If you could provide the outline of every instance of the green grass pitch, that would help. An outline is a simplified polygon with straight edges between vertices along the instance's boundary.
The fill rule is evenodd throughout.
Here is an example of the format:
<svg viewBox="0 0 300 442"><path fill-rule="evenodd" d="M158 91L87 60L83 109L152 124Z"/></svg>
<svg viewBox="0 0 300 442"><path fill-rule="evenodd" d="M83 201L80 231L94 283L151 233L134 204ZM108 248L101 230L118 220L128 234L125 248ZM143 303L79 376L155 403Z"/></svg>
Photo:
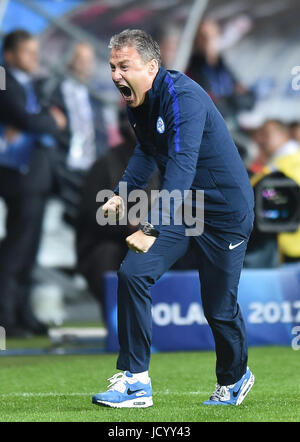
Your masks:
<svg viewBox="0 0 300 442"><path fill-rule="evenodd" d="M152 355L150 371L154 393L154 406L147 409L114 409L91 404L91 396L107 388L107 378L115 374L116 355L50 356L17 356L0 358L0 422L19 421L75 422L79 421L94 422L182 422L205 421L214 422L223 421L300 421L300 352L287 347L260 347L249 349L249 365L256 377L256 382L246 399L240 406L212 407L203 406L201 402L208 398L215 385L215 352L162 353Z"/></svg>

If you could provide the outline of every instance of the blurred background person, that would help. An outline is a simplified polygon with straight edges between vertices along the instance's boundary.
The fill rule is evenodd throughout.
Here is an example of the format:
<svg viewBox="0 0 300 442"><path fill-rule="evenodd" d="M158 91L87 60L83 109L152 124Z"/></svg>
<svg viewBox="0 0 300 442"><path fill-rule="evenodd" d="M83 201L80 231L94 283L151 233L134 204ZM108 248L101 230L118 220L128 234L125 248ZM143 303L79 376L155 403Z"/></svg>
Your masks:
<svg viewBox="0 0 300 442"><path fill-rule="evenodd" d="M52 186L52 176L49 152L56 143L51 135L57 136L60 130L66 128L66 118L59 108L53 107L46 109L41 107L35 90L33 77L38 67L39 44L36 38L25 30L17 30L5 35L3 42L3 57L6 74L6 90L0 92L0 196L4 199L7 211L6 222L6 235L0 245L0 325L5 327L7 336L26 336L28 332L38 334L47 332L47 328L36 319L31 309L30 298L32 273L40 241L41 229L46 200Z"/></svg>
<svg viewBox="0 0 300 442"><path fill-rule="evenodd" d="M93 47L85 42L78 42L73 48L64 78L59 77L55 79L51 77L41 82L40 88L45 102L59 106L66 113L69 123L61 136L56 156L55 166L57 181L57 192L65 204L65 214L64 219L73 226L77 213L81 189L85 176L94 162L106 152L108 148L107 134L104 115L104 109L102 103L91 94L89 86L95 67L95 53Z"/></svg>
<svg viewBox="0 0 300 442"><path fill-rule="evenodd" d="M295 121L290 124L290 130L291 138L299 143L300 146L300 121Z"/></svg>
<svg viewBox="0 0 300 442"><path fill-rule="evenodd" d="M248 166L247 164L247 169L250 176L258 173L262 171L266 164L268 160L268 156L264 149L261 149L260 146L263 145L263 133L261 129L261 124L256 127L252 128L246 132L249 138L254 144L252 147L254 151L252 160L250 160Z"/></svg>
<svg viewBox="0 0 300 442"><path fill-rule="evenodd" d="M95 54L93 48L89 43L81 42L76 44L72 52L71 57L66 76L62 81L54 94L54 96L66 111L69 123L68 128L69 134L67 146L67 155L66 160L68 167L74 170L88 170L98 157L106 151L108 146L104 124L103 109L102 105L99 101L94 99L89 90L88 86L94 71L95 61Z"/></svg>
<svg viewBox="0 0 300 442"><path fill-rule="evenodd" d="M170 24L168 25L160 26L154 33L155 38L159 41L160 46L161 50L161 54L162 66L166 69L173 69L176 57L177 50L180 42L180 35L181 37L180 29L174 24Z"/></svg>
<svg viewBox="0 0 300 442"><path fill-rule="evenodd" d="M236 113L242 110L249 110L253 107L255 100L254 94L241 85L231 70L227 65L223 56L220 52L220 42L221 34L219 24L212 20L204 20L199 25L194 42L194 46L189 64L187 68L187 74L207 91L222 114L225 119L234 117Z"/></svg>
<svg viewBox="0 0 300 442"><path fill-rule="evenodd" d="M260 171L252 176L251 181L253 188L264 179L272 177L274 178L287 177L295 181L295 185L300 185L300 147L298 142L292 139L289 126L281 121L269 119L255 132L255 136L259 149L259 157L265 159L264 167ZM282 261L290 261L300 259L300 229L295 232L270 233L260 231L256 223L249 241L245 261L245 267L276 267L280 265ZM295 210L292 206L289 210Z"/></svg>
<svg viewBox="0 0 300 442"><path fill-rule="evenodd" d="M276 164L277 160L282 157L289 155L297 154L299 150L299 144L296 140L292 138L288 125L279 120L275 120L271 119L264 122L264 123L259 130L259 147L263 154L266 160L267 165L268 164L272 163Z"/></svg>

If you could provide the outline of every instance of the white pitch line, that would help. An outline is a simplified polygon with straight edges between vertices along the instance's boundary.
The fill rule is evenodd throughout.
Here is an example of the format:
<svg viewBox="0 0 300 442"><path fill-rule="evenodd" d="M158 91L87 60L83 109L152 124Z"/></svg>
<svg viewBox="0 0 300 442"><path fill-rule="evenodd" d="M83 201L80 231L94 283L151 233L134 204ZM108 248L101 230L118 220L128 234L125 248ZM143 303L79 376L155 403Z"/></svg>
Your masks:
<svg viewBox="0 0 300 442"><path fill-rule="evenodd" d="M0 397L50 397L79 396L91 396L97 394L94 392L65 392L67 393L59 392L35 392L37 393L31 392L12 392L8 393L0 393ZM153 393L154 396L165 395L191 395L206 394L210 393L202 391L182 392L172 392L167 390L165 391L157 392Z"/></svg>
<svg viewBox="0 0 300 442"><path fill-rule="evenodd" d="M0 392L0 397L44 397L73 396L85 396L90 395L96 393L86 393L74 392L70 393L50 392L39 392L35 393L31 392L25 392L21 393L11 392L12 393L1 394Z"/></svg>

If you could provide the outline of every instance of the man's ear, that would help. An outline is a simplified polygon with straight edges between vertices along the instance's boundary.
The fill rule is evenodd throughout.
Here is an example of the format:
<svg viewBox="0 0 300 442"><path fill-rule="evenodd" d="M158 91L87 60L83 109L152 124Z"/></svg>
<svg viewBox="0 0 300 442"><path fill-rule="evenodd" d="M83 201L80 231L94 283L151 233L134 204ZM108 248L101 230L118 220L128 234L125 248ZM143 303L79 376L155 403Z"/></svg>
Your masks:
<svg viewBox="0 0 300 442"><path fill-rule="evenodd" d="M8 64L12 64L13 62L13 52L11 51L7 51L3 53L3 57L4 61Z"/></svg>
<svg viewBox="0 0 300 442"><path fill-rule="evenodd" d="M157 73L159 69L158 62L156 59L152 59L149 63L148 66L148 70L149 74L153 75L157 75L155 74Z"/></svg>

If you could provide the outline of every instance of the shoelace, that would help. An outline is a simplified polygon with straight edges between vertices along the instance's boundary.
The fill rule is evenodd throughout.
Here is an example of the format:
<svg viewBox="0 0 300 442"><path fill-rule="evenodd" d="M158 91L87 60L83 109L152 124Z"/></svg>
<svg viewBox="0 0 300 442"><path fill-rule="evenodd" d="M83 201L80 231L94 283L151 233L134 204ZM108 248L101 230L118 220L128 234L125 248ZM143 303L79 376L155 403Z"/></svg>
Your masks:
<svg viewBox="0 0 300 442"><path fill-rule="evenodd" d="M125 373L118 373L107 379L110 383L108 387L108 390L115 390L120 392L124 392L125 386L125 380L124 378L126 377Z"/></svg>
<svg viewBox="0 0 300 442"><path fill-rule="evenodd" d="M210 399L213 400L222 400L228 391L228 389L233 388L235 384L230 385L226 386L222 386L217 383L216 386L215 390L212 395ZM249 369L248 365L245 375Z"/></svg>
<svg viewBox="0 0 300 442"><path fill-rule="evenodd" d="M216 384L216 388L212 395L210 399L212 400L219 401L217 400L222 401L227 393L228 393L228 389L232 387L234 385L226 386L222 386L218 384Z"/></svg>

